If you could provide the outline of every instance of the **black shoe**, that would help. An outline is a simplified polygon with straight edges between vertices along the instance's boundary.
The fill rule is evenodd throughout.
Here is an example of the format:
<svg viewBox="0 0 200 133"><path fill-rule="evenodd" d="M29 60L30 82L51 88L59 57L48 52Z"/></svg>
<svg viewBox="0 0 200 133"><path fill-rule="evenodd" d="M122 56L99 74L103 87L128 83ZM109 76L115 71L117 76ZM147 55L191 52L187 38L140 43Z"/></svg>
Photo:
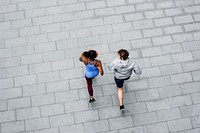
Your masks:
<svg viewBox="0 0 200 133"><path fill-rule="evenodd" d="M89 100L89 103L97 101L93 98Z"/></svg>
<svg viewBox="0 0 200 133"><path fill-rule="evenodd" d="M120 105L120 110L124 110L124 105L122 105L121 107Z"/></svg>

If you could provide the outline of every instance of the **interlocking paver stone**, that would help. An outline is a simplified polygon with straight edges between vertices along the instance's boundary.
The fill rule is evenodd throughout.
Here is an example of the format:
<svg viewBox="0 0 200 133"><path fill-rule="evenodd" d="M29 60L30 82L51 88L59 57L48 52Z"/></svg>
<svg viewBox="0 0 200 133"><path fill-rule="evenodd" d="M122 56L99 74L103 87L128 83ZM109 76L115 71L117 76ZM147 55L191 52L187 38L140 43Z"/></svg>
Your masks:
<svg viewBox="0 0 200 133"><path fill-rule="evenodd" d="M50 123L51 127L56 127L68 125L74 124L74 118L73 114L63 114L65 115L60 115L50 116Z"/></svg>
<svg viewBox="0 0 200 133"><path fill-rule="evenodd" d="M25 125L23 121L15 121L17 122L3 123L1 127L2 127L1 130L2 128L2 132L6 133L13 132L24 132L25 130Z"/></svg>
<svg viewBox="0 0 200 133"><path fill-rule="evenodd" d="M200 113L200 60L200 0L0 0L0 133L7 133L101 133L128 133L132 132L137 133L200 133L199 119ZM133 74L131 78L124 83L124 100L125 110L123 114L119 109L119 105L116 86L113 73L106 66L118 56L117 51L122 48L128 49L130 55L129 58L134 59L142 69L143 73L139 76ZM84 77L85 65L78 60L82 52L90 49L94 49L98 51L98 57L102 62L104 70L104 75L96 77L93 81L95 103L89 103L88 91L86 81Z"/></svg>

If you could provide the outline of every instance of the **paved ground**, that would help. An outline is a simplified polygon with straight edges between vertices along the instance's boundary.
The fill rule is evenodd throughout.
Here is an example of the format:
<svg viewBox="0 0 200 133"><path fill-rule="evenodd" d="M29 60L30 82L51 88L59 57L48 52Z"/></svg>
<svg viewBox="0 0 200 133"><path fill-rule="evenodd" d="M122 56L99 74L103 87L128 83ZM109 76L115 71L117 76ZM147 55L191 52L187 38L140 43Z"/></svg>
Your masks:
<svg viewBox="0 0 200 133"><path fill-rule="evenodd" d="M0 133L7 133L94 133L98 132L111 133L200 133L200 38L200 0L0 0ZM135 75L125 84L125 114L120 113L116 92L116 89L113 78L113 73L108 70L106 66L110 62L117 56L116 51L121 48L125 48L130 51L130 55L143 69L143 74L139 77ZM83 75L84 71L84 65L79 62L78 58L81 52L90 49L95 49L99 51L99 59L102 60L105 73L103 77L100 76L94 80L95 96L97 101L92 104L88 104L88 95L85 80Z"/></svg>

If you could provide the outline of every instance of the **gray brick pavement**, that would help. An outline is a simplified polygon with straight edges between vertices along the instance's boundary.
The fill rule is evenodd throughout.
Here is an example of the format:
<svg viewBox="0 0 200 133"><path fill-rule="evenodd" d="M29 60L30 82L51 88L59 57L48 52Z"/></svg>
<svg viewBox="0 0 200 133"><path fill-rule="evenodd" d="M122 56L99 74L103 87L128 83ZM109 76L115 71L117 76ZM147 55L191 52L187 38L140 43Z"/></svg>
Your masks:
<svg viewBox="0 0 200 133"><path fill-rule="evenodd" d="M0 133L75 133L132 133L200 133L200 60L200 0L194 0L79 0L0 0ZM124 115L119 109L119 104L117 98L117 92L113 77L113 73L107 69L107 65L117 56L116 51L122 48L127 49L130 53L130 57L136 60L143 70L143 74L140 76L133 75L125 84L124 94L125 110ZM99 53L99 57L102 61L105 75L94 79L94 95L96 98L96 102L92 104L88 103L88 94L84 77L84 65L78 61L81 52L90 49L96 49Z"/></svg>

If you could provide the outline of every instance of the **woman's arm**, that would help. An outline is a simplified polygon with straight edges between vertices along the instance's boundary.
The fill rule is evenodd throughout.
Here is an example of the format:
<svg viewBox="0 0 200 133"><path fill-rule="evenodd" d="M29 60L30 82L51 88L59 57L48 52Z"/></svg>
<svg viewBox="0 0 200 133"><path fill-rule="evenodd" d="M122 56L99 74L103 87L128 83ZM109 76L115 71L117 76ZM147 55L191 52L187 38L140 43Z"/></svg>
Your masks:
<svg viewBox="0 0 200 133"><path fill-rule="evenodd" d="M101 61L99 60L98 59L97 66L97 67L101 75L105 74L104 73Z"/></svg>
<svg viewBox="0 0 200 133"><path fill-rule="evenodd" d="M135 61L132 62L134 62L133 69L135 74L140 75L142 74L142 72L141 68L137 65Z"/></svg>
<svg viewBox="0 0 200 133"><path fill-rule="evenodd" d="M112 71L116 69L117 69L117 65L119 64L118 61L119 63L119 58L116 58L115 60L111 62L108 66L108 69Z"/></svg>

